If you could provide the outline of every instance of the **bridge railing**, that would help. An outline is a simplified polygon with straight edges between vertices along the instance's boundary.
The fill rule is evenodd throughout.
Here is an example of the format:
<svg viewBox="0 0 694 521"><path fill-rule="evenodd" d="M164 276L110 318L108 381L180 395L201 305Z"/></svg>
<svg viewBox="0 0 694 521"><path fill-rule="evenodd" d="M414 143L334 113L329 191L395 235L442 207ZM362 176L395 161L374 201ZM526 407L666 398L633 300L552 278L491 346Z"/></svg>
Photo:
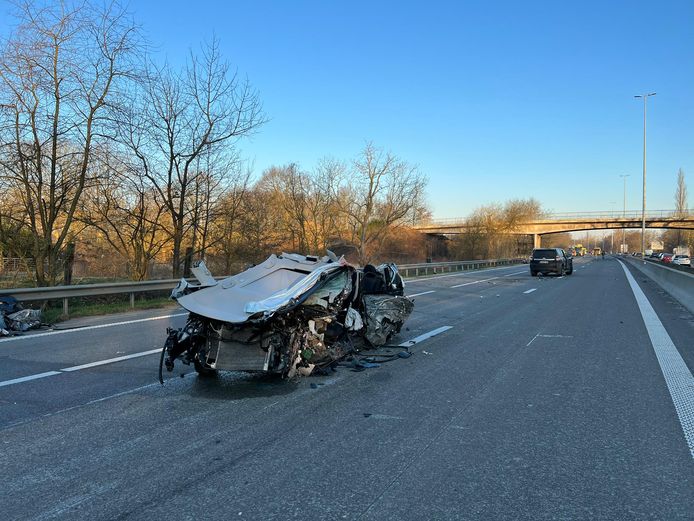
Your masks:
<svg viewBox="0 0 694 521"><path fill-rule="evenodd" d="M641 219L642 215L641 210L630 210L625 212L615 210L613 211L577 212L553 213L543 214L532 221L590 220L613 219L629 219L627 220ZM435 219L419 222L416 226L424 227L447 226L461 225L465 223L466 218L458 217L450 218ZM646 219L669 218L679 217L676 210L650 210L645 213ZM686 213L686 217L690 218L694 216L694 212L690 210Z"/></svg>

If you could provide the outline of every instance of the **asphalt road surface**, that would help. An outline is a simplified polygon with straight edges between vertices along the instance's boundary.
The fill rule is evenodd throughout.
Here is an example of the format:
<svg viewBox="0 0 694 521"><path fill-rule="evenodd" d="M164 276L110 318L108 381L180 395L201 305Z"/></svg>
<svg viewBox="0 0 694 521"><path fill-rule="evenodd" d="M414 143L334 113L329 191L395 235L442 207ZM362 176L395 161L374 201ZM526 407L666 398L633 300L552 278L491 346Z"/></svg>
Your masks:
<svg viewBox="0 0 694 521"><path fill-rule="evenodd" d="M10 520L35 519L144 520L173 519L380 519L409 520L440 519L694 519L694 339L694 317L626 263L611 259L576 259L573 276L533 278L525 265L419 279L408 283L407 294L415 295L415 309L397 342L420 338L410 349L415 355L357 373L344 366L331 375L284 381L233 373L202 380L180 363L162 386L157 382L158 355L168 326L182 326L186 316L177 308L62 325L83 327L0 341L0 518Z"/></svg>

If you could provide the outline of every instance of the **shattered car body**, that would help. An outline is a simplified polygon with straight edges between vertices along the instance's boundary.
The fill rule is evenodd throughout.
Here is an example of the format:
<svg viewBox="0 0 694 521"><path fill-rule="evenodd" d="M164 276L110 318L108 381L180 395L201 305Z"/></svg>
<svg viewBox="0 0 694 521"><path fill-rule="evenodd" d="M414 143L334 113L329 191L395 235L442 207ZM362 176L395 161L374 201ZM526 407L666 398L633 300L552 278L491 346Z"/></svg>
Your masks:
<svg viewBox="0 0 694 521"><path fill-rule="evenodd" d="M368 265L362 270L333 255L321 258L293 254L271 255L267 260L236 275L217 282L202 263L193 270L201 285L193 286L183 280L171 295L190 313L186 325L180 329L169 329L162 357L167 370L172 371L176 358L187 364L193 363L199 374L212 374L218 370L262 372L291 377L297 374L309 375L317 367L323 367L362 349L386 344L393 335L398 333L413 308L413 301L404 296L404 283L394 264Z"/></svg>

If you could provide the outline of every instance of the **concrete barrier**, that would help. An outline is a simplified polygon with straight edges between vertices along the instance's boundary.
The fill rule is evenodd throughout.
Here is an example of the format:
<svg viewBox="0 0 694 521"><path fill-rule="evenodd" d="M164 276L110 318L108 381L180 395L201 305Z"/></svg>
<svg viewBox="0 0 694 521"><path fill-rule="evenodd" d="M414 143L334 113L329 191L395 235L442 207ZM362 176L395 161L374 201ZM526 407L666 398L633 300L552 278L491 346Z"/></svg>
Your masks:
<svg viewBox="0 0 694 521"><path fill-rule="evenodd" d="M627 258L631 266L635 267L655 282L674 298L690 311L694 314L694 274L674 269L652 262L645 262L639 259Z"/></svg>

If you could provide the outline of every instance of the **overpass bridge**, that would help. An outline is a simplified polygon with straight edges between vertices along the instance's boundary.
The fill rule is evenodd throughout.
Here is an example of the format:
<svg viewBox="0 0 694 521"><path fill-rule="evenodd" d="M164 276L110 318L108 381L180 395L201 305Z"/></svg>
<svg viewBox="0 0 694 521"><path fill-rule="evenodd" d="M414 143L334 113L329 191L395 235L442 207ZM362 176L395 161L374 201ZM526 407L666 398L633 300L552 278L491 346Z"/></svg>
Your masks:
<svg viewBox="0 0 694 521"><path fill-rule="evenodd" d="M542 215L519 224L506 233L514 235L532 235L534 247L539 247L541 236L554 233L596 230L623 229L637 229L642 227L642 212L640 210L623 212L551 213ZM685 214L679 214L674 210L655 210L646 212L645 224L646 228L657 229L677 229L694 230L694 211L689 211ZM417 224L414 228L423 233L434 235L445 235L460 234L475 230L480 230L479 226L469 224L465 218L451 218L447 219L431 220Z"/></svg>

